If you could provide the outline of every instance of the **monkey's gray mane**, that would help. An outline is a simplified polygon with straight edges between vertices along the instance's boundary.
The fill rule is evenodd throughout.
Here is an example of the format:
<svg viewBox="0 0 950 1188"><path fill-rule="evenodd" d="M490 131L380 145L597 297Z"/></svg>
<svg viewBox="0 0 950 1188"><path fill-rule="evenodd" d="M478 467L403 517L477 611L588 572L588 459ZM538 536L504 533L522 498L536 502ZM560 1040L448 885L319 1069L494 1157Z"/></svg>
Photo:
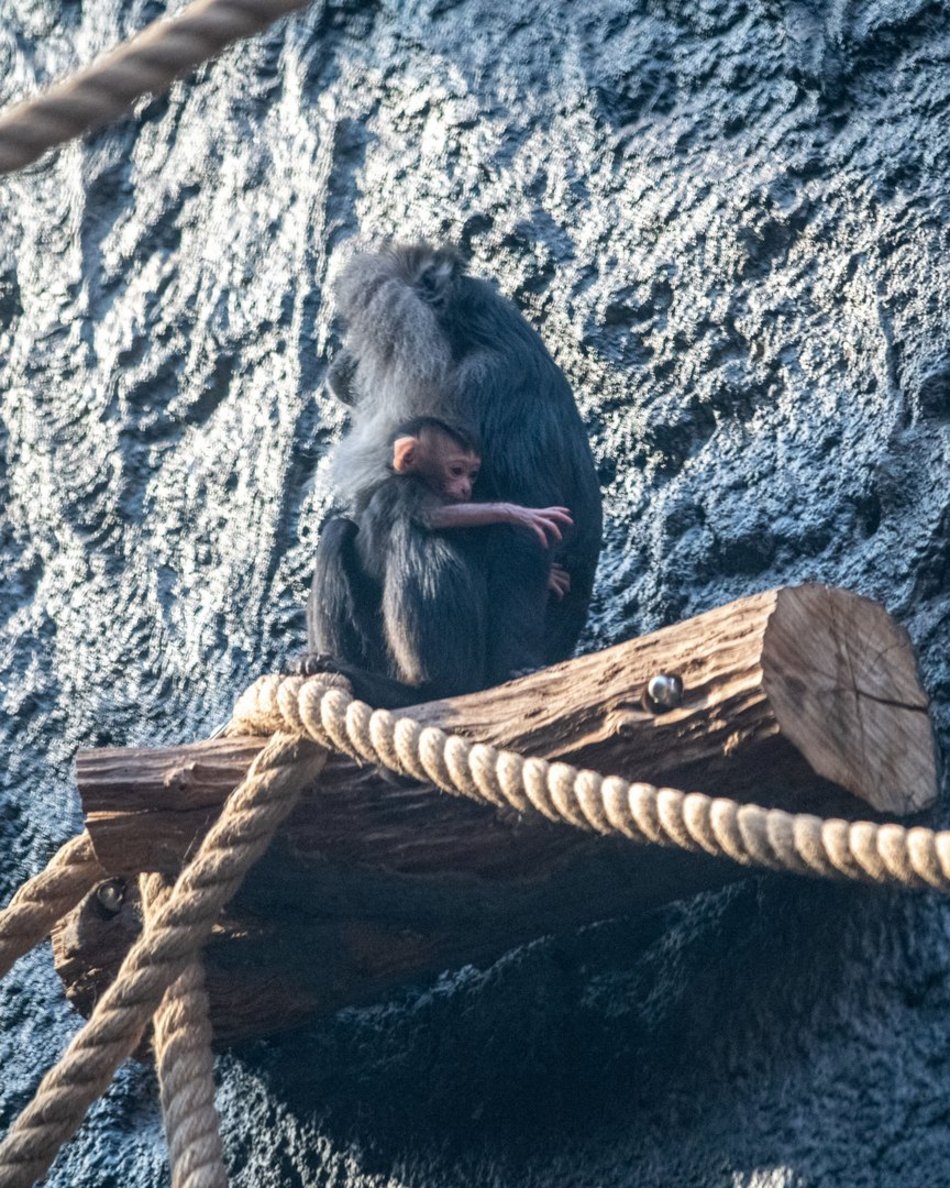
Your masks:
<svg viewBox="0 0 950 1188"><path fill-rule="evenodd" d="M390 451L387 444L400 423L416 415L426 414L454 420L448 384L453 361L451 347L438 315L462 271L461 260L451 249L414 245L390 245L381 251L356 254L346 265L335 284L336 303L345 328L344 346L358 361L352 382L352 427L335 449L331 463L331 477L343 500L349 504L374 489L389 476Z"/></svg>

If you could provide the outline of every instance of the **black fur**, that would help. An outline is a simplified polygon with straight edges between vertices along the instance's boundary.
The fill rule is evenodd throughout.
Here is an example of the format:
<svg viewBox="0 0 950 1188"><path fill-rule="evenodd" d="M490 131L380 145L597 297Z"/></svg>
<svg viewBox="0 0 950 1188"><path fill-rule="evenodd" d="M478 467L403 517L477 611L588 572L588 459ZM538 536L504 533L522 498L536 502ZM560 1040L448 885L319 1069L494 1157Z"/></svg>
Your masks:
<svg viewBox="0 0 950 1188"><path fill-rule="evenodd" d="M314 656L301 669L329 666L358 676L360 695L381 705L398 705L480 689L570 655L585 621L601 539L601 499L588 440L568 385L539 338L516 309L487 282L466 275L457 256L447 249L399 245L353 259L340 277L337 293L345 330L345 349L332 369L332 390L352 407L353 425L337 450L333 472L351 519L333 518L322 533L308 611L308 643ZM392 434L401 423L422 415L474 427L483 460L473 499L505 501L531 507L567 506L575 521L560 544L545 551L531 531L503 525L439 532L427 528L412 514L410 489L389 474ZM547 577L552 560L569 570L572 591L562 600L547 596Z"/></svg>

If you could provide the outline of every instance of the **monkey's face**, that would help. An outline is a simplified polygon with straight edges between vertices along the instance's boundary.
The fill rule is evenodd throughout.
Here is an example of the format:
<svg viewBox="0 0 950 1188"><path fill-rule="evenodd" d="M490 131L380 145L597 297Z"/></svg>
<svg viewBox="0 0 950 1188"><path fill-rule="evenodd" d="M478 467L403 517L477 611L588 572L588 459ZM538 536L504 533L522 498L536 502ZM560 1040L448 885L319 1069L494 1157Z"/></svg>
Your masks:
<svg viewBox="0 0 950 1188"><path fill-rule="evenodd" d="M433 476L434 484L439 493L448 501L458 503L471 501L474 484L480 468L481 458L476 454L463 450L451 443L446 443L436 456L437 469Z"/></svg>
<svg viewBox="0 0 950 1188"><path fill-rule="evenodd" d="M414 474L422 478L432 491L448 502L460 503L470 501L481 462L480 455L445 432L428 427L415 434L405 433L397 437L393 444L392 470L398 474Z"/></svg>

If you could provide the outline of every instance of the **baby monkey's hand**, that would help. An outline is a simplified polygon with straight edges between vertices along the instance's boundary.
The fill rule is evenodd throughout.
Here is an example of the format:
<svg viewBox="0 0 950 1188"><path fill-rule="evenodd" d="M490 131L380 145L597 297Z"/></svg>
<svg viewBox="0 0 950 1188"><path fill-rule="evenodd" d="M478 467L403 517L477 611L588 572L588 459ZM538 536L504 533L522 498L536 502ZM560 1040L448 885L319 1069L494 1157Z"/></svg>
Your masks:
<svg viewBox="0 0 950 1188"><path fill-rule="evenodd" d="M530 529L535 532L545 549L553 542L559 542L562 538L562 527L573 527L573 520L569 509L563 507L529 508L511 504L510 513L510 522Z"/></svg>
<svg viewBox="0 0 950 1188"><path fill-rule="evenodd" d="M552 562L547 584L547 590L559 600L570 592L571 584L569 572L561 565Z"/></svg>

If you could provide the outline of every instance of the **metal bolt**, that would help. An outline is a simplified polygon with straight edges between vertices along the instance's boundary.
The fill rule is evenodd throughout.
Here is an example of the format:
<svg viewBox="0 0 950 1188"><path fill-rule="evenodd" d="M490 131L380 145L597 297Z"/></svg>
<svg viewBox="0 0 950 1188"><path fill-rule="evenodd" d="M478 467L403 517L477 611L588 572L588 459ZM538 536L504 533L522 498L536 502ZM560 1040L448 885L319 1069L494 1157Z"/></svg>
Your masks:
<svg viewBox="0 0 950 1188"><path fill-rule="evenodd" d="M99 884L95 891L97 905L105 918L111 918L119 914L123 906L126 893L126 882L121 879L112 879Z"/></svg>
<svg viewBox="0 0 950 1188"><path fill-rule="evenodd" d="M684 689L683 681L678 675L661 673L653 676L648 680L643 697L646 708L656 715L667 712L678 707L682 701Z"/></svg>

